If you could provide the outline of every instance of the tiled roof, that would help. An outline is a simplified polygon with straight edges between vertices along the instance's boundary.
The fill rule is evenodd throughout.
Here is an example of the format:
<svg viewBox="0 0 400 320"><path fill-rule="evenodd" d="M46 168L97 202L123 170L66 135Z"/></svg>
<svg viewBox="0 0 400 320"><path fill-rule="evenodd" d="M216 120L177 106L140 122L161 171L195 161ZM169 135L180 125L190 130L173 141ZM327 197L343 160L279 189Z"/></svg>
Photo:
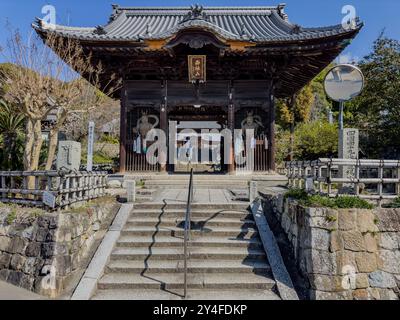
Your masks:
<svg viewBox="0 0 400 320"><path fill-rule="evenodd" d="M120 7L113 5L113 12L107 25L90 28L56 26L56 32L62 35L82 40L97 41L139 41L149 39L166 39L186 28L199 28L210 31L227 40L249 40L260 43L271 42L281 42L323 38L347 33L348 30L343 29L342 25L320 28L303 28L290 22L284 11L284 5L273 7L204 7L199 6L185 7L155 7L142 8L136 7L128 8ZM45 31L50 27L38 19L32 26L38 31ZM354 28L360 28L362 24L357 24Z"/></svg>

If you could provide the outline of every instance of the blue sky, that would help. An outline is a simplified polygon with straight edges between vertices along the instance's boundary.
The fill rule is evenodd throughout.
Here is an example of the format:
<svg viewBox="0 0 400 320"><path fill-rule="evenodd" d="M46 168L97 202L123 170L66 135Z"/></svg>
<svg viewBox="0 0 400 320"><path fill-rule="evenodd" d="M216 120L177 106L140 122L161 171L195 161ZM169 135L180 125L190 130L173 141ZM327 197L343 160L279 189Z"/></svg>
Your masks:
<svg viewBox="0 0 400 320"><path fill-rule="evenodd" d="M340 23L343 17L341 10L344 5L352 5L356 8L358 16L365 22L365 26L361 33L345 51L344 56L355 58L361 58L370 52L373 42L385 27L387 36L400 40L400 19L397 15L400 11L400 0L291 0L246 0L202 0L183 1L173 0L169 1L153 0L55 0L48 1L38 0L0 0L0 26L3 27L8 20L13 27L20 29L23 34L30 32L30 25L35 16L42 17L41 10L44 5L49 4L54 5L57 11L57 23L76 26L94 26L106 23L111 12L111 3L116 3L125 6L173 6L190 5L198 2L203 5L226 6L275 5L285 1L287 5L286 10L292 22L305 26L326 26ZM0 32L0 47L7 40L7 32Z"/></svg>

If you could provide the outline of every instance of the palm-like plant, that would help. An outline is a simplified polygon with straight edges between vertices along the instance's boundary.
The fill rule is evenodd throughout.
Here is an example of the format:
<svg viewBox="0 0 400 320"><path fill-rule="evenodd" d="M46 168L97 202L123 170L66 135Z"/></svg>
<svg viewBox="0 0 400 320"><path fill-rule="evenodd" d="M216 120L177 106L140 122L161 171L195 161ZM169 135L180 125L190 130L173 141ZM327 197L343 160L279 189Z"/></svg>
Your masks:
<svg viewBox="0 0 400 320"><path fill-rule="evenodd" d="M2 136L3 144L3 151L1 167L4 169L12 169L17 162L15 158L16 158L17 154L16 150L17 148L17 140L18 136L23 132L24 124L24 116L13 109L12 106L3 100L0 100L0 135Z"/></svg>

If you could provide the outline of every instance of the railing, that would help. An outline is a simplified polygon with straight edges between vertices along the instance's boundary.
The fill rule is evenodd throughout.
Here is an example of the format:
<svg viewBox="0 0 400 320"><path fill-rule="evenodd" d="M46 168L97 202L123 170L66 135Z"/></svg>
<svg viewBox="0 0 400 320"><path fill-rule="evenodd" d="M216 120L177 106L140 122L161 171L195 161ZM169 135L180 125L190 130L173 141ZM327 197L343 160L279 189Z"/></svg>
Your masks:
<svg viewBox="0 0 400 320"><path fill-rule="evenodd" d="M380 201L384 199L392 199L400 196L400 160L342 159L328 159L324 158L313 161L296 161L286 162L285 167L290 187L312 189L316 188L319 193L328 195L332 197L336 196L341 193L349 193L367 199Z"/></svg>
<svg viewBox="0 0 400 320"><path fill-rule="evenodd" d="M74 202L85 201L99 197L105 194L105 189L107 185L107 172L63 171L0 171L0 202L11 203L33 206L45 207L43 196L47 194L55 198L53 209L66 207Z"/></svg>
<svg viewBox="0 0 400 320"><path fill-rule="evenodd" d="M188 250L188 242L190 241L191 225L191 204L193 200L193 167L190 172L189 186L188 191L187 203L185 216L184 233L184 297L186 300L187 296L187 272Z"/></svg>

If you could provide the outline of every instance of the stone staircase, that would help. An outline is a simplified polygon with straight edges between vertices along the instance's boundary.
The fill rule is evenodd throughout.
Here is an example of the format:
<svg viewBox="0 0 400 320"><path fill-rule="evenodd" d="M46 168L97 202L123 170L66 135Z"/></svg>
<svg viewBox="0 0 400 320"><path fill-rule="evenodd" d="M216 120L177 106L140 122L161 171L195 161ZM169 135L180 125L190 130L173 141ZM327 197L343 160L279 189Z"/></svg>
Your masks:
<svg viewBox="0 0 400 320"><path fill-rule="evenodd" d="M270 267L251 214L247 209L247 204L241 203L207 204L193 203L192 208L192 240L189 247L190 259L188 263L188 299L279 299ZM145 203L137 203L134 207L113 250L104 274L97 284L97 291L91 299L182 299L183 291L183 232L185 205L180 203L167 204Z"/></svg>

